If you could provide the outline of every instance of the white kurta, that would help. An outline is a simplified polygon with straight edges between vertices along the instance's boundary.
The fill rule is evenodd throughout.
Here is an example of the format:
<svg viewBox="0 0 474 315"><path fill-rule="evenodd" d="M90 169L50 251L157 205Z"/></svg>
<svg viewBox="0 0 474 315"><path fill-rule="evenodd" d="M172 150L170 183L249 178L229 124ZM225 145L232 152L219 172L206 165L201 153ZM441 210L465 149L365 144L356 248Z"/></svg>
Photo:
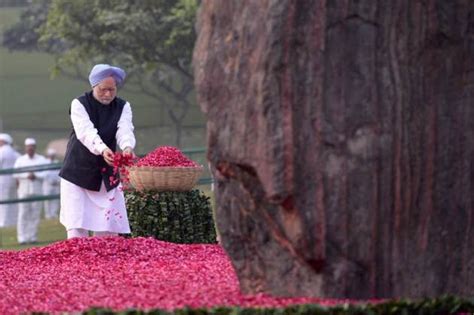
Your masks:
<svg viewBox="0 0 474 315"><path fill-rule="evenodd" d="M38 201L33 202L24 202L19 204L17 228L17 235L19 243L33 242L37 241L37 233L40 220L40 215L42 206L42 202ZM41 172L33 172L36 177L34 180L28 178L29 173L27 172L17 173L13 175L19 182L18 191L18 198L24 198L42 195L42 183L45 172L39 171ZM14 167L17 168L41 165L48 164L48 160L43 155L35 154L32 158L26 154L19 157L16 161Z"/></svg>
<svg viewBox="0 0 474 315"><path fill-rule="evenodd" d="M60 193L60 186L59 188L60 183L59 170L51 170L45 172L43 183L43 195L52 195ZM54 199L52 200L48 200L44 202L44 211L46 219L53 219L58 217L59 209L59 199ZM58 160L54 160L48 159L49 163L58 163Z"/></svg>
<svg viewBox="0 0 474 315"><path fill-rule="evenodd" d="M64 179L61 179L60 188L61 199L60 202L60 222L65 226L67 230L74 229L83 229L98 232L130 233L130 229L126 210L124 197L121 184L107 193L103 182L100 191L91 191L78 186ZM71 105L71 119L77 139L91 152L96 155L100 155L106 147L89 117L83 105L76 98ZM127 102L124 106L118 125L116 137L118 147L123 151L126 147L135 148L136 141L133 133L134 127L132 121L132 113L130 104Z"/></svg>
<svg viewBox="0 0 474 315"><path fill-rule="evenodd" d="M18 204L0 204L0 227L14 226L17 224L18 210ZM0 200L17 199L16 186L16 182L12 174L7 175L0 175ZM17 158L19 157L19 153L14 150L9 144L5 144L0 147L0 169L11 169L13 168Z"/></svg>

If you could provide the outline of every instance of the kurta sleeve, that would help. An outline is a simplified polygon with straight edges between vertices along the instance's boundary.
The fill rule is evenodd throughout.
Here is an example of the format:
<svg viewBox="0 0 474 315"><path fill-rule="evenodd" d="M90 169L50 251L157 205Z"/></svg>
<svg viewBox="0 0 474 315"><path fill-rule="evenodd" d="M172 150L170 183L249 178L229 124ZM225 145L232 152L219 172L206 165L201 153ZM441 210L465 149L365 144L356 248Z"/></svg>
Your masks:
<svg viewBox="0 0 474 315"><path fill-rule="evenodd" d="M0 149L0 169L6 169L7 167L6 168L4 164L5 164L4 160L5 162L4 154L5 156L4 150L2 150L1 146Z"/></svg>
<svg viewBox="0 0 474 315"><path fill-rule="evenodd" d="M37 165L42 165L49 164L49 161L43 156L39 156L38 155L37 160L38 158ZM36 171L38 172L34 172L35 176L41 179L44 179L48 172L49 171Z"/></svg>
<svg viewBox="0 0 474 315"><path fill-rule="evenodd" d="M26 178L28 177L28 173L26 172L22 172L20 173L15 173L14 172L13 177L19 179ZM14 168L20 168L25 166L21 158L18 158L15 163L14 166Z"/></svg>
<svg viewBox="0 0 474 315"><path fill-rule="evenodd" d="M76 136L79 141L92 153L96 155L101 155L103 151L108 147L102 140L98 134L97 130L90 119L88 114L84 106L77 99L73 99L71 106L71 119Z"/></svg>
<svg viewBox="0 0 474 315"><path fill-rule="evenodd" d="M118 129L116 135L117 143L120 149L123 150L127 147L134 149L136 144L136 140L133 132L134 128L132 121L132 114L131 105L127 102L124 106L121 116L118 123Z"/></svg>

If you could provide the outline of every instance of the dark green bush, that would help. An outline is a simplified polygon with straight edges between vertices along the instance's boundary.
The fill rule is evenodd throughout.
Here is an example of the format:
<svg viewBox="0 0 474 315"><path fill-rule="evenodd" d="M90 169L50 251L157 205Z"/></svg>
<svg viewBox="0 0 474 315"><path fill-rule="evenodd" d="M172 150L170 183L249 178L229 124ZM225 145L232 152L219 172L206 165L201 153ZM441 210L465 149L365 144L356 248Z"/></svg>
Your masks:
<svg viewBox="0 0 474 315"><path fill-rule="evenodd" d="M146 191L142 192L133 190L125 193L128 214L133 237L153 237L157 239L177 243L216 243L216 234L210 201L210 198L206 196L199 190L195 190L183 192L168 192Z"/></svg>
<svg viewBox="0 0 474 315"><path fill-rule="evenodd" d="M376 315L412 315L416 314L431 315L458 314L472 314L474 311L474 300L470 299L465 299L452 296L442 296L442 297L430 299L425 299L417 301L403 300L390 300L386 302L377 304L350 305L346 304L340 306L330 307L323 307L316 305L298 305L281 308L251 308L225 307L205 309L194 309L186 308L168 312L163 310L158 309L145 311L139 310L127 310L116 313L107 309L91 309L83 313L89 315L102 315L121 314L134 315L145 314L168 315L229 315L307 315L363 315L367 314Z"/></svg>

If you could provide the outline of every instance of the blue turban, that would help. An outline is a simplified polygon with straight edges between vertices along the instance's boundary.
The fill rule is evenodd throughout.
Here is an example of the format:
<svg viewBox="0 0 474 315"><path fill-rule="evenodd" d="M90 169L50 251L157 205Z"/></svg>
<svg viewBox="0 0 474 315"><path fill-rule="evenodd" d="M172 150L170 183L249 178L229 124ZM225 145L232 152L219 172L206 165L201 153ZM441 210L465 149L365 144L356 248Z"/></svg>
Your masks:
<svg viewBox="0 0 474 315"><path fill-rule="evenodd" d="M108 77L113 77L117 85L120 86L123 82L125 78L126 74L124 70L120 68L111 66L107 64L96 64L92 69L89 75L89 81L92 87L95 86Z"/></svg>

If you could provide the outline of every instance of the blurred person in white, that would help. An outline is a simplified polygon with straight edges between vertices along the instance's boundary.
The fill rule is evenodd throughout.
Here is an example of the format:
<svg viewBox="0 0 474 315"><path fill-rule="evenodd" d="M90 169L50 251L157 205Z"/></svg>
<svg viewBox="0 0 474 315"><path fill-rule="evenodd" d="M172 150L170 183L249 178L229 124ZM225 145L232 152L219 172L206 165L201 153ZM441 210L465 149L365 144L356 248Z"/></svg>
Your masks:
<svg viewBox="0 0 474 315"><path fill-rule="evenodd" d="M60 183L59 170L50 170L45 172L43 183L43 195L55 195L60 193L60 189L59 185ZM46 219L54 219L58 217L60 204L58 199L53 199L51 200L46 200L44 203L44 213ZM46 157L49 163L54 164L60 162L57 158L57 153L55 149L49 148L46 153Z"/></svg>
<svg viewBox="0 0 474 315"><path fill-rule="evenodd" d="M37 242L37 233L40 220L41 209L43 204L41 201L35 201L31 202L23 202L19 204L18 220L17 225L17 239L20 244L32 244ZM18 198L25 198L39 196L43 195L42 183L45 172L43 171L36 172L25 172L13 174L18 184ZM47 164L49 163L45 157L36 153L36 141L32 138L27 138L24 143L25 145L25 154L19 157L15 163L14 168L28 167Z"/></svg>
<svg viewBox="0 0 474 315"><path fill-rule="evenodd" d="M89 82L92 89L72 101L70 109L70 116L73 127L69 140L63 164L60 173L61 180L60 185L60 221L66 228L68 238L79 237L87 237L90 230L97 236L114 236L120 233L131 233L121 184L117 181L112 183L109 179L113 174L113 167L114 153L118 148L122 150L124 154L134 156L133 150L136 142L133 130L131 104L117 96L117 88L122 85L125 78L125 71L120 68L104 64L98 64L93 67L89 76Z"/></svg>
<svg viewBox="0 0 474 315"><path fill-rule="evenodd" d="M12 147L13 141L12 137L8 134L4 133L0 133L0 170L12 169L19 155ZM9 204L0 204L0 227L16 226L18 214L18 204L14 203ZM17 198L16 187L16 182L12 174L0 175L0 200L8 200Z"/></svg>

